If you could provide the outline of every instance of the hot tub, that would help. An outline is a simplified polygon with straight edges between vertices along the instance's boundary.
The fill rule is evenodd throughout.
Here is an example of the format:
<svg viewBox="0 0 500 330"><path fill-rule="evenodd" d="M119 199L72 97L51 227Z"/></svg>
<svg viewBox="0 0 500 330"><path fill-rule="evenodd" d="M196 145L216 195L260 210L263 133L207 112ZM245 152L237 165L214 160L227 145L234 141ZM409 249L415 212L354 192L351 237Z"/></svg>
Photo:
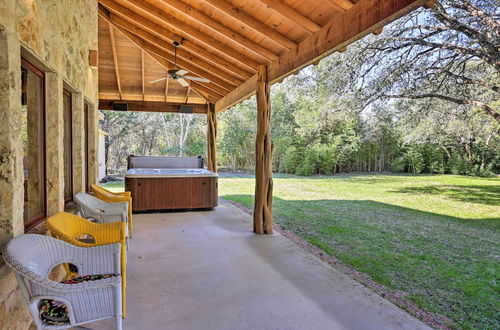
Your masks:
<svg viewBox="0 0 500 330"><path fill-rule="evenodd" d="M217 173L212 172L202 168L131 168L126 172L125 179L125 185L126 191L130 191L133 199L132 207L134 212L142 211L161 210L204 209L210 209L217 206L218 198L218 192Z"/></svg>

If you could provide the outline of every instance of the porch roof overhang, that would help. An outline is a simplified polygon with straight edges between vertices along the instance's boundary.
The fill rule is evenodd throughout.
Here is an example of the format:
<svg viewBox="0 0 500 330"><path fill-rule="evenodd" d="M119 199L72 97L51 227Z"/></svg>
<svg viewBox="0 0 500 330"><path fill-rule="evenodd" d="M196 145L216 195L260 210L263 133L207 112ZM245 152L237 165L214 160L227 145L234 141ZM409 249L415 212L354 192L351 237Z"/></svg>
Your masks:
<svg viewBox="0 0 500 330"><path fill-rule="evenodd" d="M383 26L421 6L430 7L436 0L310 0L306 1L283 0L99 0L99 79L100 103L105 111L113 101L128 101L138 110L177 112L180 104L192 104L198 113L207 113L207 106L199 106L206 103L215 104L215 111L221 112L255 94L257 87L257 70L260 65L267 65L267 78L270 83L278 82L308 65L314 64L335 51L344 51L349 44L371 33L380 33ZM191 75L210 79L209 83L190 81L189 86L183 87L171 78L153 84L149 81L167 76L167 70L174 68L173 41L182 42L177 52L177 67L189 71Z"/></svg>

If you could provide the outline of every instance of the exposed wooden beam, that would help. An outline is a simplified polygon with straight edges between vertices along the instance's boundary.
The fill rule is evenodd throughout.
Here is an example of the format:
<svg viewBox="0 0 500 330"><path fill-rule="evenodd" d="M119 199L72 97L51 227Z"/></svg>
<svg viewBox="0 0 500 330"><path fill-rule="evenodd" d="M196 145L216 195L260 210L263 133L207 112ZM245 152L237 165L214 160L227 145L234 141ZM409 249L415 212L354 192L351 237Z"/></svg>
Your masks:
<svg viewBox="0 0 500 330"><path fill-rule="evenodd" d="M165 102L168 102L168 97L169 81L171 79L167 78L169 79L165 79Z"/></svg>
<svg viewBox="0 0 500 330"><path fill-rule="evenodd" d="M355 41L386 25L392 21L424 5L428 0L388 0L382 1L360 0L349 10L342 13L337 13L330 18L330 22L321 29L304 40L295 48L283 54L278 60L271 63L268 70L269 80L272 83L276 82L312 63L316 62L336 51L340 50ZM222 111L255 94L256 78L255 75L216 103L216 111Z"/></svg>
<svg viewBox="0 0 500 330"><path fill-rule="evenodd" d="M281 15L285 18L295 23L301 27L307 32L312 33L317 31L321 29L321 26L316 23L289 6L279 0L258 0L265 4L270 8Z"/></svg>
<svg viewBox="0 0 500 330"><path fill-rule="evenodd" d="M118 25L113 25L122 33L140 48L154 58L161 65L168 70L170 68L174 67L174 57L160 48L148 43L139 37L135 35ZM213 89L224 95L229 91L233 89L234 84L231 85L224 81L219 77L193 65L187 61L178 59L177 64L181 67L189 71L199 75L212 81L211 83L206 83Z"/></svg>
<svg viewBox="0 0 500 330"><path fill-rule="evenodd" d="M261 45L259 45L242 35L237 31L232 30L202 12L179 0L162 0L162 2L179 12L185 15L189 19L207 27L227 40L238 43L240 46L244 47L265 60L274 60L278 58L278 55L267 49Z"/></svg>
<svg viewBox="0 0 500 330"><path fill-rule="evenodd" d="M116 3L110 3L110 7L106 8L101 4L99 4L99 15L109 20L110 16L109 9L115 14L135 27L143 29L170 43L171 44L175 38L175 33L166 28L155 23ZM184 49L201 58L205 59L208 63L212 63L222 69L240 79L247 79L256 71L246 67L246 69L241 68L231 62L236 60L229 58L230 61L224 60L224 57L210 53L207 49L201 47L187 39L184 39L182 43L182 49L178 50L181 55Z"/></svg>
<svg viewBox="0 0 500 330"><path fill-rule="evenodd" d="M172 62L174 57L173 45L167 42L119 17L111 13L108 20L117 27L120 27L132 33L153 45L161 49L162 55L166 53L170 54L169 58ZM177 50L177 57L179 65L182 63L192 64L215 75L219 78L224 80L234 86L240 85L243 81L243 80L237 78L224 71L219 68L207 63L202 59L192 55L192 54L183 50L181 45Z"/></svg>
<svg viewBox="0 0 500 330"><path fill-rule="evenodd" d="M184 103L188 103L189 95L191 91L191 86L188 86L186 92L185 99Z"/></svg>
<svg viewBox="0 0 500 330"><path fill-rule="evenodd" d="M179 20L176 18L166 13L157 7L144 1L140 2L127 0L121 0L122 2L126 2L134 6L146 14L151 16L174 29L178 31L178 33L187 39L195 39L216 51L220 52L232 57L239 62L255 70L259 64L259 63L249 58L242 53L241 53L199 30L194 28L188 24ZM98 1L107 7L117 0L100 0Z"/></svg>
<svg viewBox="0 0 500 330"><path fill-rule="evenodd" d="M204 98L207 103L211 103L215 104L221 97L222 96L215 97L211 95L204 91L207 90L213 94L214 92L208 89L207 89L203 86L194 82L191 82L191 88L199 95L203 98Z"/></svg>
<svg viewBox="0 0 500 330"><path fill-rule="evenodd" d="M122 92L120 79L119 66L117 56L115 40L113 26L112 24L108 22L108 25L111 43L113 60L116 79L117 86L120 97L120 100L122 97Z"/></svg>
<svg viewBox="0 0 500 330"><path fill-rule="evenodd" d="M144 66L144 52L145 51L141 50L141 75L142 87L143 99L144 101L145 93L145 76L144 71L145 73Z"/></svg>
<svg viewBox="0 0 500 330"><path fill-rule="evenodd" d="M334 7L339 8L343 10L348 10L355 5L350 1L348 0L328 0Z"/></svg>
<svg viewBox="0 0 500 330"><path fill-rule="evenodd" d="M289 50L296 46L296 43L282 34L261 22L257 20L237 7L234 6L230 3L223 0L204 0L208 4L236 20L241 24L251 29L260 35L273 41L278 45L284 48Z"/></svg>
<svg viewBox="0 0 500 330"><path fill-rule="evenodd" d="M198 90L202 91L207 94L211 96L212 96L218 100L218 99L222 98L224 94L222 94L209 88L205 85L203 85L197 82L191 81L191 84L192 88L196 88Z"/></svg>
<svg viewBox="0 0 500 330"><path fill-rule="evenodd" d="M127 103L128 107L128 111L151 112L159 112L180 113L180 105L187 105L184 103L169 103L165 102L143 101L131 101L109 100L105 100L99 99L99 110L113 110L112 106L113 102ZM188 105L193 106L193 113L198 114L207 114L207 108L205 104L187 104Z"/></svg>
<svg viewBox="0 0 500 330"><path fill-rule="evenodd" d="M258 68L257 79L257 129L255 151L256 151L255 176L255 197L253 217L253 229L256 234L273 234L272 213L273 183L272 174L272 146L270 122L271 116L270 86L268 78L266 65Z"/></svg>

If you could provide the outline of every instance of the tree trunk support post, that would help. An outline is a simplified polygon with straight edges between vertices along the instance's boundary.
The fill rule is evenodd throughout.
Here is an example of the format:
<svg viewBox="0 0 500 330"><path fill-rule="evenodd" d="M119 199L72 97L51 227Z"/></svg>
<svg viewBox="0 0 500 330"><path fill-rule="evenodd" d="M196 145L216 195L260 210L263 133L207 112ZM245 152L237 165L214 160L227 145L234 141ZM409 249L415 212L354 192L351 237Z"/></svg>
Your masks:
<svg viewBox="0 0 500 330"><path fill-rule="evenodd" d="M273 147L270 130L271 109L270 96L270 85L268 79L268 67L264 65L258 66L257 79L257 88L256 92L257 102L257 124L256 147L256 169L255 200L253 218L254 224L253 229L256 234L273 234L272 213L272 194L273 190L272 169L272 161Z"/></svg>
<svg viewBox="0 0 500 330"><path fill-rule="evenodd" d="M213 172L217 172L216 149L217 125L217 121L215 109L215 105L211 103L208 103L207 116L207 158L208 156L207 163L207 169Z"/></svg>

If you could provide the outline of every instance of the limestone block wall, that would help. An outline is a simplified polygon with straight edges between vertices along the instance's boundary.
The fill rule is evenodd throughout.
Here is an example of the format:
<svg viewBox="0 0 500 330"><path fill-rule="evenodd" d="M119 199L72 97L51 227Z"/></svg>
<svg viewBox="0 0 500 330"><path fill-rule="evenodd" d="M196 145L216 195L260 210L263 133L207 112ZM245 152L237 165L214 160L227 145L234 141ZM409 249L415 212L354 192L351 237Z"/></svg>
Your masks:
<svg viewBox="0 0 500 330"><path fill-rule="evenodd" d="M92 0L0 0L0 122L2 126L0 130L0 251L12 237L24 233L24 191L23 156L21 118L21 56L45 72L46 93L45 97L46 123L46 161L47 211L48 215L61 211L64 207L63 118L63 87L72 92L73 115L73 185L75 193L83 190L85 186L83 170L86 165L84 157L84 102L90 105L89 122L90 145L89 150L89 181L96 182L98 167L96 154L97 146L97 118L95 113L98 102L98 77L97 68L89 67L89 50L98 50L97 11L97 2ZM21 292L18 287L13 274L0 257L0 329L28 329L32 322ZM40 233L45 233L42 223L36 230Z"/></svg>

